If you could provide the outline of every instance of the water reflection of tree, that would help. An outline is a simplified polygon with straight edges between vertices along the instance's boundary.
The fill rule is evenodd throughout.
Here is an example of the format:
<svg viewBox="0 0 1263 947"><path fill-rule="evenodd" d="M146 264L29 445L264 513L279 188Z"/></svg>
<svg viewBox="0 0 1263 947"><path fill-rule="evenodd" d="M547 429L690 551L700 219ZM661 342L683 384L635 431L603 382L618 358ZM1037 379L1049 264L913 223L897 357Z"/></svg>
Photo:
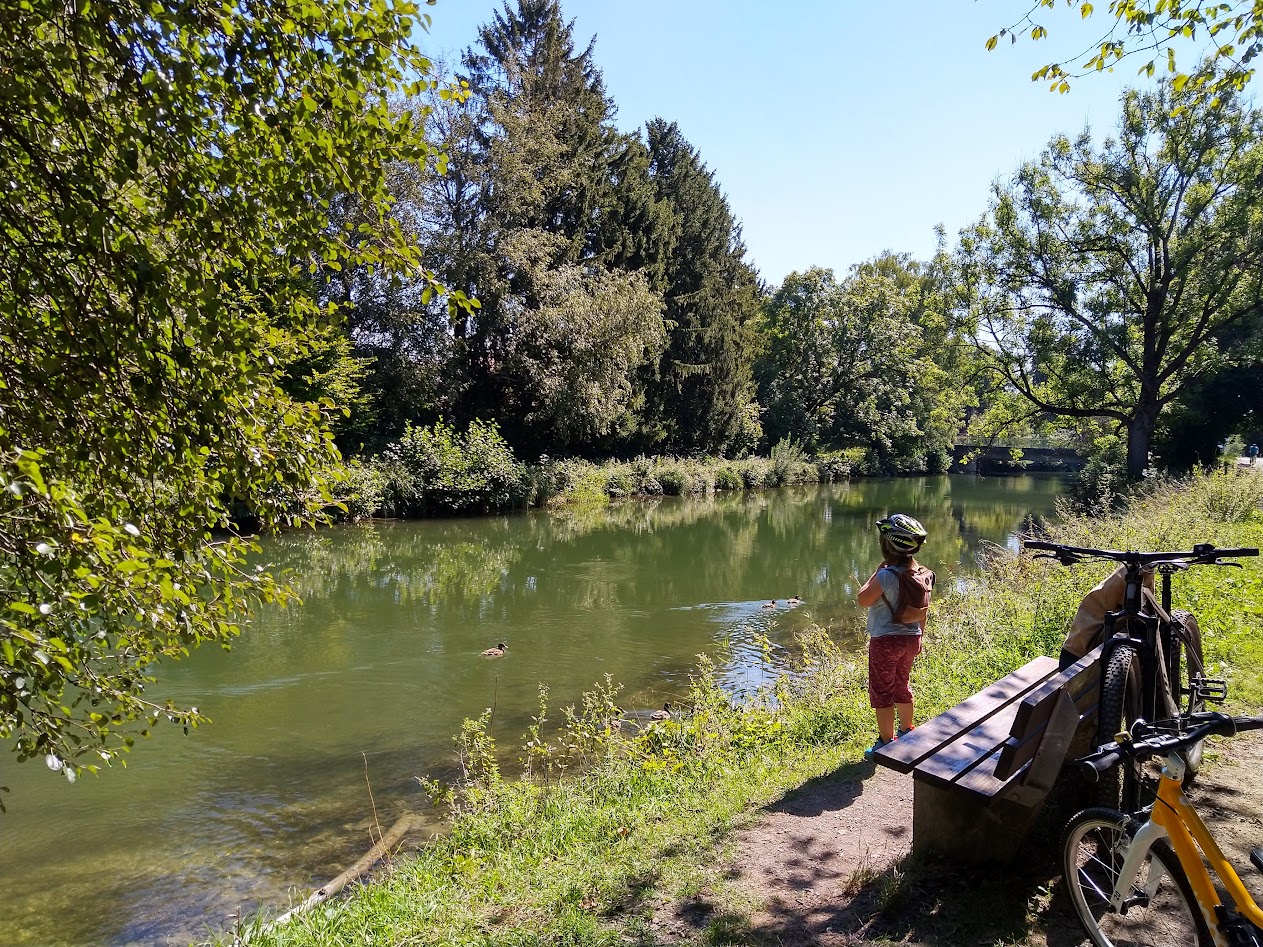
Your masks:
<svg viewBox="0 0 1263 947"><path fill-rule="evenodd" d="M1027 513L1048 511L1057 484L1024 477L997 482L942 478L911 478L743 494L625 503L603 509L569 513L368 526L286 538L268 545L269 558L295 571L296 585L312 618L359 601L376 600L425 609L449 623L479 624L512 618L514 601L529 600L536 605L604 613L601 621L618 623L619 610L657 602L667 607L798 595L815 602L850 599L856 578L867 577L877 558L871 522L894 509L912 512L932 534L924 556L933 567L954 572L963 553L984 541L1003 542Z"/></svg>

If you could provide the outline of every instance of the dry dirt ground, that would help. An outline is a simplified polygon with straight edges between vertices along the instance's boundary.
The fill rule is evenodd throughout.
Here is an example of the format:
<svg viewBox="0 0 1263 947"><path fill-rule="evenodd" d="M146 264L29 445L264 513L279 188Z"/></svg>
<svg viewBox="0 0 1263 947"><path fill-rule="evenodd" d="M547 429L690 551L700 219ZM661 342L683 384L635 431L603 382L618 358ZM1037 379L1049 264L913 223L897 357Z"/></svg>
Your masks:
<svg viewBox="0 0 1263 947"><path fill-rule="evenodd" d="M848 947L860 944L902 944L914 947L1003 944L1030 947L1075 947L1086 942L1065 896L1056 865L1059 832L1077 802L1066 794L1034 831L1016 862L1002 868L985 868L911 857L912 779L869 764L857 764L809 782L764 811L734 838L725 863L714 870L714 884L687 901L659 905L652 916L649 940L657 944ZM1248 863L1250 849L1263 844L1263 731L1216 743L1191 798L1255 897L1263 904L1263 876Z"/></svg>

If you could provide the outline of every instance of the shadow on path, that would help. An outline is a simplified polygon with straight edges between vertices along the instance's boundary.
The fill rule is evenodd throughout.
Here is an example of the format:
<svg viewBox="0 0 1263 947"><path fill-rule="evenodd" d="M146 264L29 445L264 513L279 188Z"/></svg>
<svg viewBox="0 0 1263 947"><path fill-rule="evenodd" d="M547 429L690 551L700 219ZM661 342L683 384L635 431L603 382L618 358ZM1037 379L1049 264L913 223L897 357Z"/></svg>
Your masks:
<svg viewBox="0 0 1263 947"><path fill-rule="evenodd" d="M884 942L931 947L1003 943L1026 943L1063 947L1082 944L1082 936L1068 905L1050 883L1055 877L1057 840L1074 800L1053 806L1012 864L1001 866L972 865L911 855L912 781L908 777L861 762L810 781L764 809L755 824L737 834L734 860L725 876L737 896L707 892L659 910L640 944L749 945L753 947L829 947ZM1035 916L1041 917L1042 931L1028 941ZM742 910L749 901L757 905L752 912Z"/></svg>

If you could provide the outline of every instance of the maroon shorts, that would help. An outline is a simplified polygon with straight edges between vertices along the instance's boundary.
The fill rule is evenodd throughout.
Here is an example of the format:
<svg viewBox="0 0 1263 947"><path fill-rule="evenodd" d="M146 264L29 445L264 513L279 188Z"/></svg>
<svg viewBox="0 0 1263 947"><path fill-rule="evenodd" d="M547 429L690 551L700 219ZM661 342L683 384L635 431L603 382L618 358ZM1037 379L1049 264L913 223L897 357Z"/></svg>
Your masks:
<svg viewBox="0 0 1263 947"><path fill-rule="evenodd" d="M921 635L888 635L870 639L868 646L868 689L870 706L875 709L890 708L897 704L911 703L913 699L909 684L910 671L914 660L921 650Z"/></svg>

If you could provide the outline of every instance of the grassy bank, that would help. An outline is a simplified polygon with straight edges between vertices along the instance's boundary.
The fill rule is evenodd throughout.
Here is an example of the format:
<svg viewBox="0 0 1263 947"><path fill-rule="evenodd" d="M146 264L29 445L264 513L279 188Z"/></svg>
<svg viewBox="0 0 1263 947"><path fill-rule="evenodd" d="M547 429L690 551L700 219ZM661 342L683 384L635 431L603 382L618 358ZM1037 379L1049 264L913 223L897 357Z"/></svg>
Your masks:
<svg viewBox="0 0 1263 947"><path fill-rule="evenodd" d="M692 895L716 881L717 855L729 830L804 780L858 760L873 731L862 671L854 656L839 652L823 631L802 640L793 674L737 703L719 688L706 660L697 667L686 713L633 735L610 727L618 694L608 683L598 686L578 708L554 712L542 698L540 720L519 749L525 776L503 777L484 721L470 721L458 741L465 778L456 787L432 787L451 811L451 831L418 854L399 859L380 878L341 901L318 908L281 929L258 934L251 942L276 945L359 944L598 945L653 940L647 925L650 904ZM914 682L922 717L943 710L1038 654L1055 654L1080 596L1104 573L1104 567L1065 568L999 551L969 587L937 598ZM1178 485L1160 485L1121 514L1104 520L1068 519L1053 531L1055 539L1087 545L1183 549L1194 543L1263 545L1263 477L1219 473ZM1263 601L1263 570L1256 559L1240 570L1202 568L1176 577L1176 606L1193 608L1201 620L1208 657L1230 681L1235 705L1258 708L1263 651L1252 629Z"/></svg>
<svg viewBox="0 0 1263 947"><path fill-rule="evenodd" d="M945 473L950 460L945 452L935 451L911 463L882 458L872 449L859 448L810 454L791 439L774 444L767 455L742 458L643 456L628 461L539 458L535 463L520 462L494 425L476 422L463 432L441 423L427 428L409 428L403 437L375 457L351 461L334 475L333 497L340 505L333 513L335 518L355 521L377 516L412 517L530 508L582 507L607 504L610 500L634 497L709 495L717 492L765 489L797 484L838 482L856 476L925 472Z"/></svg>

